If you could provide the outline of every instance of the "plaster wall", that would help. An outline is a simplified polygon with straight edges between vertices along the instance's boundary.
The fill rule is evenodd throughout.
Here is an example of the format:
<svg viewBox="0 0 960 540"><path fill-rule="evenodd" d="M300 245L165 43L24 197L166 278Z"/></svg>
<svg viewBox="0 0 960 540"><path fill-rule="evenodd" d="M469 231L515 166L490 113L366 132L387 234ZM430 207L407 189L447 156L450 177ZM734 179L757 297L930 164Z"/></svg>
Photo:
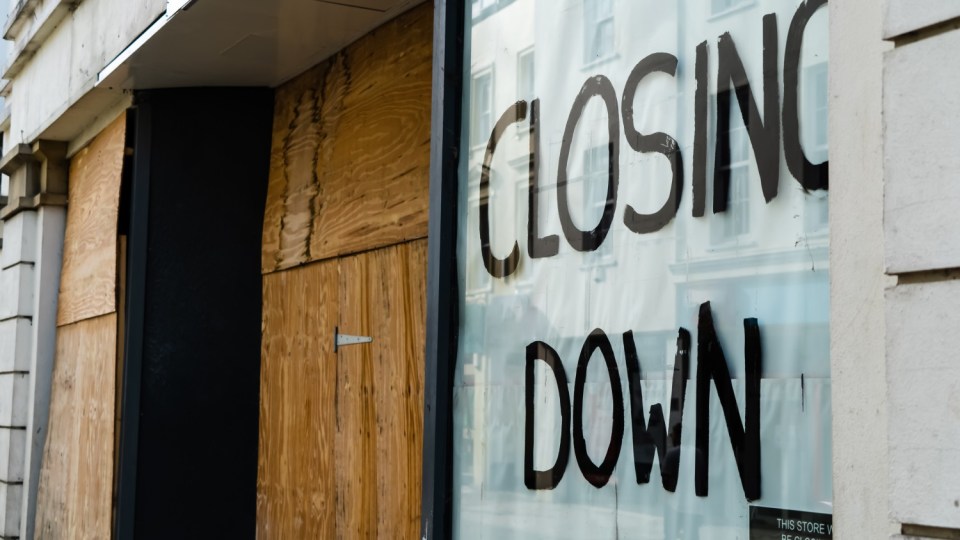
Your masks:
<svg viewBox="0 0 960 540"><path fill-rule="evenodd" d="M882 71L884 51L891 46L882 40L884 4L875 0L837 0L829 2L830 30L829 102L830 170L831 360L832 366L834 538L886 538L898 530L890 518L888 499L887 393L884 294L892 279L884 274L883 203Z"/></svg>

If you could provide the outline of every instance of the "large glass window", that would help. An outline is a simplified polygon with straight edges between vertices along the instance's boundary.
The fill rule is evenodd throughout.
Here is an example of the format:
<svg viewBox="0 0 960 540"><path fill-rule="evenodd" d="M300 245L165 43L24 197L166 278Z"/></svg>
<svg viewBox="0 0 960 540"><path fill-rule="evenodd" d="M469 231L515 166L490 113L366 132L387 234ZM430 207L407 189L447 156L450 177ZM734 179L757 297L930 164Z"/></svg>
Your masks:
<svg viewBox="0 0 960 540"><path fill-rule="evenodd" d="M465 31L462 126L458 178L458 343L453 392L453 530L455 538L737 538L794 536L784 524L801 519L826 526L832 513L829 324L828 192L795 179L786 155L797 140L812 169L827 174L827 9L818 9L807 19L800 0L703 0L691 1L634 0L512 1L506 10L492 0L473 0ZM714 177L718 166L730 174L726 200L718 200ZM799 60L786 61L796 50L791 24L804 29ZM515 124L491 141L494 122L513 117ZM777 39L764 35L766 15L776 14ZM718 106L730 107L729 122L718 122Z"/></svg>

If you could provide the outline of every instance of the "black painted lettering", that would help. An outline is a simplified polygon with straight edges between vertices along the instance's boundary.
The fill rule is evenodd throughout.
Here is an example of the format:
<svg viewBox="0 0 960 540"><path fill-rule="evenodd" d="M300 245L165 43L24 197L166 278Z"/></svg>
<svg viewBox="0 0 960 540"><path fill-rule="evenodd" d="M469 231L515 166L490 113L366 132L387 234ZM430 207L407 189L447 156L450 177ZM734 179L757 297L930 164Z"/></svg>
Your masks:
<svg viewBox="0 0 960 540"><path fill-rule="evenodd" d="M695 218L704 216L705 211L706 189L708 114L708 52L707 43L705 40L696 46L695 73L696 85L694 108L695 117L693 171L693 203L692 214Z"/></svg>
<svg viewBox="0 0 960 540"><path fill-rule="evenodd" d="M539 131L539 99L534 99L530 105L529 161L528 190L528 254L532 259L550 257L558 253L559 239L558 235L549 235L542 238L539 234L539 208L538 203L540 190L538 181L540 140Z"/></svg>
<svg viewBox="0 0 960 540"><path fill-rule="evenodd" d="M601 329L594 329L587 338L580 353L575 380L573 410L573 443L576 460L585 479L597 488L603 487L609 480L618 460L622 443L624 427L623 394L612 346L606 334ZM613 422L610 442L603 460L599 466L593 463L587 452L583 429L583 408L584 392L588 365L593 352L599 347L610 378L613 404Z"/></svg>
<svg viewBox="0 0 960 540"><path fill-rule="evenodd" d="M500 259L493 255L491 247L489 213L490 168L497 145L507 127L526 118L527 106L526 101L518 101L507 109L501 116L494 127L485 152L481 173L480 183L479 228L482 260L486 269L493 277L502 278L512 274L518 268L520 253L516 240L507 259Z"/></svg>
<svg viewBox="0 0 960 540"><path fill-rule="evenodd" d="M730 33L724 33L719 40L717 98L717 135L714 174L713 208L715 213L722 212L727 209L730 177L730 144L729 135L731 82L734 89L743 121L746 127L756 160L764 198L768 202L776 197L778 190L780 158L780 132L777 29L776 14L768 14L763 17L763 77L764 115L762 120L741 59Z"/></svg>
<svg viewBox="0 0 960 540"><path fill-rule="evenodd" d="M667 200L659 210L652 214L643 214L636 212L632 206L627 205L624 216L624 223L634 233L650 233L660 230L675 217L680 204L683 185L683 165L681 152L677 141L669 135L659 132L649 135L643 135L635 128L633 104L637 88L642 79L650 73L661 72L675 76L678 61L675 56L665 53L655 53L646 57L635 66L627 79L622 100L623 128L629 145L637 152L653 152L663 154L669 161L672 172L671 189Z"/></svg>
<svg viewBox="0 0 960 540"><path fill-rule="evenodd" d="M756 319L744 319L745 341L745 380L746 384L745 429L741 421L728 367L714 325L709 301L700 305L698 328L698 359L696 389L696 429L695 494L702 497L708 496L709 454L709 421L710 381L715 384L745 496L748 501L759 500L761 491L760 474L761 459L760 450L760 385L762 365L758 323Z"/></svg>
<svg viewBox="0 0 960 540"><path fill-rule="evenodd" d="M670 407L669 431L665 424L661 404L651 405L648 426L644 420L644 408L641 384L641 370L632 331L623 333L630 398L633 434L634 465L638 485L649 482L655 452L658 457L663 488L673 493L676 489L679 473L682 418L686 387L689 371L690 333L681 327L678 333Z"/></svg>
<svg viewBox="0 0 960 540"><path fill-rule="evenodd" d="M829 171L829 163L812 164L807 158L800 141L799 110L798 101L799 69L803 35L807 24L817 9L826 5L827 0L809 0L800 4L791 22L787 37L784 64L784 97L783 112L784 148L785 160L791 173L806 190L828 189Z"/></svg>
<svg viewBox="0 0 960 540"><path fill-rule="evenodd" d="M526 377L525 402L526 406L525 425L524 482L527 488L533 490L555 489L563 477L569 459L570 415L570 399L565 371L561 359L555 350L545 343L537 341L526 346ZM538 360L545 362L551 369L557 384L561 417L561 432L557 460L551 468L545 471L538 471L533 468L534 436L535 431L534 418L534 395L535 391L534 364Z"/></svg>
<svg viewBox="0 0 960 540"><path fill-rule="evenodd" d="M558 166L557 194L559 218L566 239L574 249L584 252L594 251L601 245L608 233L613 220L616 207L619 175L619 117L616 93L609 79L601 74L586 80L574 102L564 130ZM567 167L576 127L589 100L598 95L606 105L608 122L608 177L607 196L602 216L598 224L592 230L584 231L578 229L571 218L567 192L568 178Z"/></svg>

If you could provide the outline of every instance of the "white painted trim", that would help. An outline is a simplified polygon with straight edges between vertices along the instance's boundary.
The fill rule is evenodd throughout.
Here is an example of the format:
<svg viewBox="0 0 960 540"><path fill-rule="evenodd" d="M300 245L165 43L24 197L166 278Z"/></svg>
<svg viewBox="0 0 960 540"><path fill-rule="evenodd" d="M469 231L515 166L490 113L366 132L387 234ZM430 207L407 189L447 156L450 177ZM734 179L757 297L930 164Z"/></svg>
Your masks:
<svg viewBox="0 0 960 540"><path fill-rule="evenodd" d="M168 6L167 13L159 18L118 55L103 69L98 73L96 85L98 86L103 83L105 79L124 64L138 50L158 33L172 18L175 13L171 13Z"/></svg>

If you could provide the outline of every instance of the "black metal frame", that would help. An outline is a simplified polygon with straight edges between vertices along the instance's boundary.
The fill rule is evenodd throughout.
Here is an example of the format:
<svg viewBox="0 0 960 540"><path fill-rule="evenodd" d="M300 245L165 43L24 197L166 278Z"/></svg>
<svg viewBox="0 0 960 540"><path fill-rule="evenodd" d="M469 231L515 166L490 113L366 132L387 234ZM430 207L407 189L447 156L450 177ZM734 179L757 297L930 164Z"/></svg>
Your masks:
<svg viewBox="0 0 960 540"><path fill-rule="evenodd" d="M133 538L134 531L136 500L136 480L139 439L139 419L144 327L144 313L142 309L127 310L125 325L124 364L122 390L123 427L120 431L118 449L118 464L115 501L114 539ZM149 187L151 156L151 108L140 104L127 113L133 115L134 141L133 173L130 181L129 236L127 260L120 263L127 265L127 289L125 302L127 306L143 306L145 301L149 202Z"/></svg>
<svg viewBox="0 0 960 540"><path fill-rule="evenodd" d="M432 93L430 187L427 289L426 364L425 368L421 538L426 540L451 537L451 520L453 431L452 398L454 369L456 361L459 321L459 302L456 258L457 238L458 167L460 143L465 4L464 0L435 0Z"/></svg>

